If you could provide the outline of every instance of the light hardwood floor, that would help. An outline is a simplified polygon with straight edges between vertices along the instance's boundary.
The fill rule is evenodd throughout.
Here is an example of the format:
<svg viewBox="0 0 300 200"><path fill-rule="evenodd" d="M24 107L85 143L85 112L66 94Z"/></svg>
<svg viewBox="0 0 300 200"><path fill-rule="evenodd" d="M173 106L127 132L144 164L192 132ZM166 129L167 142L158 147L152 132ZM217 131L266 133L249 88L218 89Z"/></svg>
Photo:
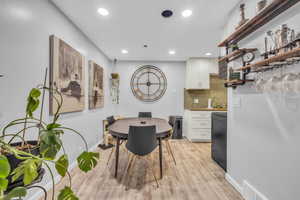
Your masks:
<svg viewBox="0 0 300 200"><path fill-rule="evenodd" d="M168 156L165 146L163 146L164 156L164 176L162 180L159 180L159 188L156 188L156 184L150 170L144 160L137 160L130 176L127 179L124 172L128 161L128 154L120 149L119 171L117 180L114 177L114 157L107 168L106 163L110 150L99 150L101 153L101 160L97 167L91 172L85 174L76 169L71 172L73 179L73 188L80 200L173 200L240 200L244 199L240 195L224 178L225 173L211 158L210 143L191 143L186 140L171 140L171 144L178 164L175 166L170 156ZM156 151L154 156L157 158L155 165L156 176L159 177L159 172L158 151ZM55 188L61 189L67 182L64 178ZM129 190L125 191L125 184L129 184Z"/></svg>

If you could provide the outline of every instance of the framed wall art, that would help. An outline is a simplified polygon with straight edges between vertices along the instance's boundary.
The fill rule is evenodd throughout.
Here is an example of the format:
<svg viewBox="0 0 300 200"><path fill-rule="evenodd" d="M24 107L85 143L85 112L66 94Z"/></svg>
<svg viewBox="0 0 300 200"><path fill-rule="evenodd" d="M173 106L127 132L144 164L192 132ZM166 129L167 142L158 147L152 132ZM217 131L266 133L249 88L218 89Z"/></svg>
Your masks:
<svg viewBox="0 0 300 200"><path fill-rule="evenodd" d="M62 94L63 100L63 104L61 109L61 113L75 112L84 110L85 104L85 94L84 87L85 89L84 74L84 57L77 51L68 44L62 40L52 35L50 38L50 87L58 90ZM58 94L54 93L50 93L50 114L52 115L56 112L57 106L55 98L59 98Z"/></svg>
<svg viewBox="0 0 300 200"><path fill-rule="evenodd" d="M94 62L93 61L89 61L89 109L103 108L104 106L104 96L103 77L104 73L103 68Z"/></svg>

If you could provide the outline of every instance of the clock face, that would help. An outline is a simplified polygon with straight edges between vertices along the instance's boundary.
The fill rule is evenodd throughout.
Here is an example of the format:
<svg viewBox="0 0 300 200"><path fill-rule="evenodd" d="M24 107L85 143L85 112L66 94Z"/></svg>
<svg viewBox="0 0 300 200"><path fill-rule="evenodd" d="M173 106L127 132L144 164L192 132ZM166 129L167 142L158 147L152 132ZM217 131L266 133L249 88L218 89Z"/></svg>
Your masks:
<svg viewBox="0 0 300 200"><path fill-rule="evenodd" d="M255 57L255 54L253 52L250 52L246 53L243 57L243 61L247 63L249 63L253 61Z"/></svg>
<svg viewBox="0 0 300 200"><path fill-rule="evenodd" d="M154 66L148 65L146 65L136 70L132 76L131 81L131 88L133 93L136 98L142 101L147 102L153 102L159 100L164 94L167 88L167 80L163 72L158 68Z"/></svg>

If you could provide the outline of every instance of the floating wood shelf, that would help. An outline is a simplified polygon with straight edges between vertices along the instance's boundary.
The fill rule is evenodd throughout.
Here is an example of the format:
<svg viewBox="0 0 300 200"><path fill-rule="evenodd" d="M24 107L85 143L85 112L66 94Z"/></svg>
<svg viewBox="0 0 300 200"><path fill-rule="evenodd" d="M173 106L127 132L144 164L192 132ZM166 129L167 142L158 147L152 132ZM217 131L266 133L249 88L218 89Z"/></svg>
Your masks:
<svg viewBox="0 0 300 200"><path fill-rule="evenodd" d="M231 84L240 84L246 82L252 82L255 80L229 80L231 81L227 81L224 83Z"/></svg>
<svg viewBox="0 0 300 200"><path fill-rule="evenodd" d="M273 56L267 59L257 62L256 63L245 66L238 69L236 70L239 71L254 68L264 67L269 65L269 64L277 62L284 61L287 59L295 57L299 57L300 55L300 48L296 48L296 49L291 50L285 53L282 53L275 56Z"/></svg>
<svg viewBox="0 0 300 200"><path fill-rule="evenodd" d="M252 52L257 51L257 48L248 48L250 49L245 48L243 49L239 49L234 51L226 56L223 57L219 59L219 63L222 62L226 61L229 62L230 62L241 57L245 54L249 52Z"/></svg>
<svg viewBox="0 0 300 200"><path fill-rule="evenodd" d="M235 44L243 39L260 28L261 27L266 24L291 7L300 1L300 0L273 0L273 2L271 3L254 17L238 29L218 45L220 47L225 47L231 44Z"/></svg>
<svg viewBox="0 0 300 200"><path fill-rule="evenodd" d="M235 89L237 86L241 86L245 84L247 82L252 82L255 80L229 80L231 81L226 81L224 85L226 86L224 87L231 87Z"/></svg>

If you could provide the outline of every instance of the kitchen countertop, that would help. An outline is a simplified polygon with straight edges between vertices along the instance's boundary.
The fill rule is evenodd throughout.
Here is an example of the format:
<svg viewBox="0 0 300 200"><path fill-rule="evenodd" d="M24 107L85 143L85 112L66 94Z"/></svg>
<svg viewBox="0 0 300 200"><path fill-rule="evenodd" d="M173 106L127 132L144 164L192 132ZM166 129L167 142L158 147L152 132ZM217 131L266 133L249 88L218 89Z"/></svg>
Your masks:
<svg viewBox="0 0 300 200"><path fill-rule="evenodd" d="M186 110L195 111L227 111L227 108L191 108L189 109Z"/></svg>

